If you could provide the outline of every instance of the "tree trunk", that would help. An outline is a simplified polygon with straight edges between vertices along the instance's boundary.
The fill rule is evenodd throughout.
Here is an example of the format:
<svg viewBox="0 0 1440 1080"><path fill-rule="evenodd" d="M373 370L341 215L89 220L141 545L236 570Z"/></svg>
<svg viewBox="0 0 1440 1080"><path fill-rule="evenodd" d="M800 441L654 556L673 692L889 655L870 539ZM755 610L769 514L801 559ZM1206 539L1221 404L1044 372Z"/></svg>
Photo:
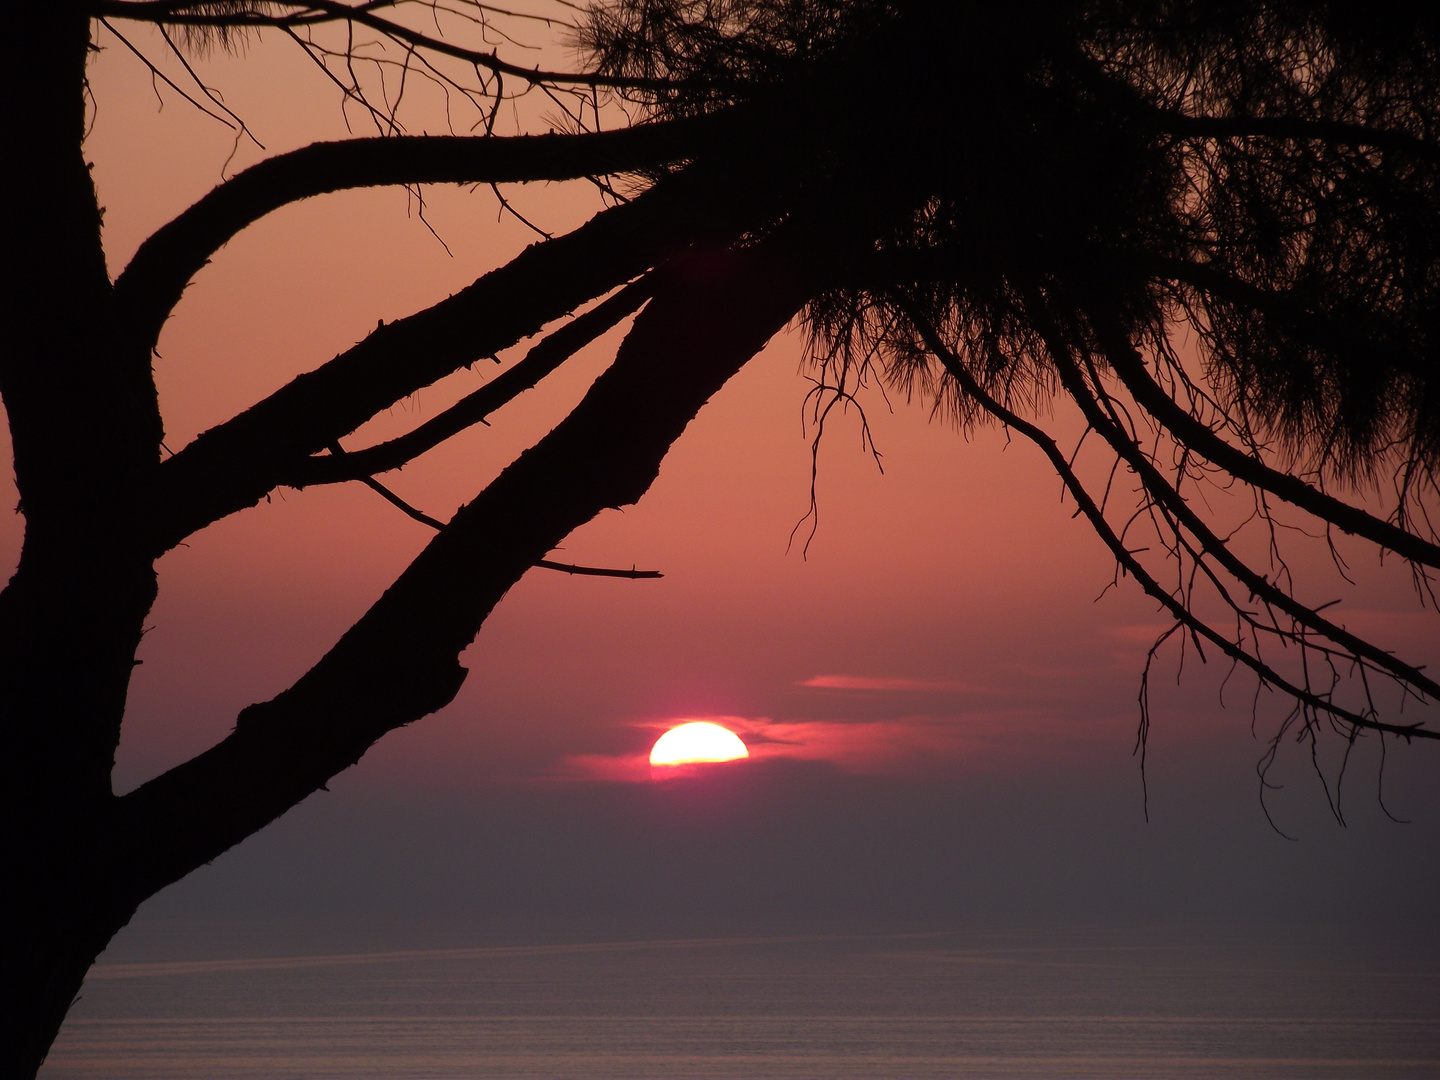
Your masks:
<svg viewBox="0 0 1440 1080"><path fill-rule="evenodd" d="M96 957L144 899L275 819L358 759L382 734L448 704L465 676L457 660L501 595L559 541L602 509L632 503L649 487L667 450L705 401L783 325L811 292L784 244L687 255L663 271L663 287L636 323L613 366L565 421L468 505L317 667L278 699L242 712L233 736L120 800L110 785L134 657L155 595L153 519L164 503L158 480L161 427L148 347L121 312L105 265L96 195L83 154L89 15L73 1L19 4L6 27L23 46L12 59L27 100L0 118L12 169L0 170L9 288L0 291L0 390L9 419L25 532L19 567L0 597L0 852L9 916L0 933L0 1080L33 1079Z"/></svg>
<svg viewBox="0 0 1440 1080"><path fill-rule="evenodd" d="M26 527L20 564L0 599L0 860L5 869L8 917L0 935L0 1077L30 1077L38 1067L90 963L127 916L104 887L113 801L110 776L134 655L155 590L152 564L135 540L137 511L158 459L159 423L148 355L127 350L115 329L96 198L82 150L85 123L84 72L89 40L89 16L73 3L13 4L6 27L14 43L10 75L24 97L3 115L4 250L11 261L0 300L0 383L11 429L15 471Z"/></svg>

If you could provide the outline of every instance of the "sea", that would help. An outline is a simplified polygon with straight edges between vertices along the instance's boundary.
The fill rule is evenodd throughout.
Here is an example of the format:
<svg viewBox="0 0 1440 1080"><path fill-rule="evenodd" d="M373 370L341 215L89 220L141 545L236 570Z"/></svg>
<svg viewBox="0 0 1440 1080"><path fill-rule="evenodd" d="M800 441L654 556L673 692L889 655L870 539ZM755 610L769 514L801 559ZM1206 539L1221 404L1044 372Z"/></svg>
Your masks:
<svg viewBox="0 0 1440 1080"><path fill-rule="evenodd" d="M1349 926L1194 932L1186 928L1021 928L653 936L350 951L306 950L303 938L268 956L245 950L144 960L109 955L94 969L41 1074L42 1080L491 1080L605 1080L915 1078L1104 1078L1108 1080L1295 1080L1440 1078L1440 949L1433 931L1370 933Z"/></svg>

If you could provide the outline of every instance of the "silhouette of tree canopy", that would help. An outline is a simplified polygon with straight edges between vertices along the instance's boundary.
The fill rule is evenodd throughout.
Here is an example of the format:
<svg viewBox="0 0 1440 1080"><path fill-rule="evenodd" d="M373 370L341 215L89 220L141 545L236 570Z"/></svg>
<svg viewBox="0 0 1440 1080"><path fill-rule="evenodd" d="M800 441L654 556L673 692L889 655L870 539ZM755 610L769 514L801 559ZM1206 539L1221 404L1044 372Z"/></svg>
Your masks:
<svg viewBox="0 0 1440 1080"><path fill-rule="evenodd" d="M266 825L352 764L383 734L447 705L466 676L457 659L501 596L532 566L605 573L546 561L566 535L604 509L636 502L695 412L779 330L798 317L809 335L818 418L873 380L926 399L963 426L994 422L1038 445L1117 562L1173 621L1168 632L1227 659L1295 702L1279 739L1436 738L1436 730L1380 707L1379 685L1428 701L1440 688L1419 664L1353 632L1298 594L1276 540L1283 518L1360 538L1406 561L1427 600L1440 546L1430 519L1440 447L1435 335L1440 327L1440 14L1419 4L1053 0L990 5L904 0L603 0L587 10L560 5L584 63L551 72L505 60L507 29L528 16L467 0L53 0L16 4L9 17L20 102L4 113L7 285L0 375L26 532L18 569L0 598L4 858L16 907L5 936L0 1075L33 1076L93 960L145 899ZM136 649L156 591L155 560L195 532L286 487L376 480L492 414L625 319L633 319L611 365L569 415L458 512L365 615L289 690L244 710L220 744L119 798L110 780ZM590 179L607 193L608 207L575 231L542 240L449 298L397 320L167 456L150 355L187 284L237 234L276 208L350 187ZM228 179L149 238L112 280L85 156L87 61L102 26L174 90L246 139L250 132L193 66L209 51L272 39L302 50L339 92L346 118L375 132L270 157ZM529 353L451 409L384 443L342 450L341 440L407 395L531 337ZM475 124L458 135L407 135L401 103L407 79L441 86ZM1072 402L1111 468L1087 472L1046 424L1054 402ZM1206 510L1204 492L1218 488L1249 499L1265 551L1258 559ZM501 135L502 104L544 94L566 119L558 133ZM159 40L189 79L172 81L144 50Z"/></svg>

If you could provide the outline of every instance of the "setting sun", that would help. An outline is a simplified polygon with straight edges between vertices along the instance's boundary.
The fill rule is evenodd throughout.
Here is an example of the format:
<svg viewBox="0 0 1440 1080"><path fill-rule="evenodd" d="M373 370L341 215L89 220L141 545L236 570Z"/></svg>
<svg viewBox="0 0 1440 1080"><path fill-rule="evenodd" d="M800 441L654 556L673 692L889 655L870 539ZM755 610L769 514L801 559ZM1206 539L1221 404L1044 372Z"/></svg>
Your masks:
<svg viewBox="0 0 1440 1080"><path fill-rule="evenodd" d="M719 725L708 721L693 721L674 727L661 736L653 746L650 756L651 766L667 766L693 763L720 762L746 758L750 755L743 741L734 733Z"/></svg>

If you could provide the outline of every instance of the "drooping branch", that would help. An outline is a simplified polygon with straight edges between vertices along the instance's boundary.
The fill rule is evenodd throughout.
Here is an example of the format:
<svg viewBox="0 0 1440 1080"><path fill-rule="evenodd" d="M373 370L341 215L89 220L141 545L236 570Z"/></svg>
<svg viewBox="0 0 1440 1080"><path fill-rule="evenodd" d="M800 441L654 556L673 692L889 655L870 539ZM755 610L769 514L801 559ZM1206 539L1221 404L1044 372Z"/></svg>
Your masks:
<svg viewBox="0 0 1440 1080"><path fill-rule="evenodd" d="M1132 471L1152 498L1199 542L1200 550L1194 554L1209 556L1247 589L1250 594L1284 613L1287 617L1336 643L1355 657L1360 658L1421 691L1440 700L1440 686L1420 670L1328 620L1249 567L1231 551L1229 545L1207 525L1119 423L1112 409L1107 415L1098 396L1100 391L1087 386L1082 372L1050 323L1040 310L1040 301L1034 300L1030 307L1061 381L1089 424Z"/></svg>
<svg viewBox="0 0 1440 1080"><path fill-rule="evenodd" d="M1046 432L1008 409L979 386L921 311L907 306L906 316L920 333L928 350L937 357L962 390L998 421L1027 438L1045 454L1084 515L1123 570L1135 579L1175 620L1197 637L1214 644L1223 654L1254 672L1264 684L1272 685L1302 705L1359 729L1373 730L1410 739L1415 738L1440 739L1440 730L1427 729L1421 724L1390 724L1349 710L1304 687L1295 684L1235 642L1220 634L1156 581L1113 530L1096 501L1080 481L1065 454Z"/></svg>
<svg viewBox="0 0 1440 1080"><path fill-rule="evenodd" d="M298 488L313 484L370 478L379 473L397 469L456 434L476 424L553 372L566 360L635 311L649 298L652 284L648 276L630 284L605 301L543 338L521 361L435 417L403 435L377 445L339 455L316 456L297 462L281 483Z"/></svg>
<svg viewBox="0 0 1440 1080"><path fill-rule="evenodd" d="M1233 446L1172 399L1150 376L1140 355L1113 327L1103 326L1105 358L1135 400L1182 443L1240 480L1266 491L1352 535L1359 536L1419 564L1440 568L1440 545L1435 544L1319 490L1294 475L1271 468L1257 458Z"/></svg>
<svg viewBox="0 0 1440 1080"><path fill-rule="evenodd" d="M115 283L115 295L139 343L147 349L154 347L162 327L190 280L227 241L268 213L296 201L344 189L409 184L555 181L655 168L685 159L721 126L712 118L648 124L612 132L509 137L411 136L378 137L314 144L264 160L225 181L146 240Z"/></svg>
<svg viewBox="0 0 1440 1080"><path fill-rule="evenodd" d="M1440 568L1440 545L1314 487L1298 476L1277 469L1230 443L1179 405L1151 376L1130 341L1111 324L1097 323L1105 358L1135 400L1187 447L1245 483L1286 501L1345 532L1370 541L1419 565ZM1322 315L1303 310L1283 293L1261 289L1201 263L1123 253L1117 266L1190 286L1266 313L1313 339L1333 342L1343 329ZM944 281L955 277L960 260L956 253L944 250L920 253L868 254L855 284L872 289L890 280ZM1095 259L1116 258L1115 253L1093 252ZM1103 311L1103 295L1092 305Z"/></svg>
<svg viewBox="0 0 1440 1080"><path fill-rule="evenodd" d="M651 268L695 241L732 228L726 205L688 190L681 177L628 203L606 210L576 231L529 248L515 259L434 307L373 331L366 339L321 367L298 378L238 416L202 434L157 469L155 551L160 554L197 529L258 501L287 477L289 471L397 401L470 363L510 346L582 304Z"/></svg>
<svg viewBox="0 0 1440 1080"><path fill-rule="evenodd" d="M606 508L633 504L653 482L666 451L706 400L789 320L812 291L808 276L785 248L775 244L745 251L688 255L665 273L652 302L637 319L612 365L559 427L508 467L481 495L461 509L384 595L314 668L277 698L242 711L233 734L213 748L120 799L116 866L137 901L201 865L290 808L353 763L383 734L448 704L465 678L457 659L503 594L567 534Z"/></svg>

